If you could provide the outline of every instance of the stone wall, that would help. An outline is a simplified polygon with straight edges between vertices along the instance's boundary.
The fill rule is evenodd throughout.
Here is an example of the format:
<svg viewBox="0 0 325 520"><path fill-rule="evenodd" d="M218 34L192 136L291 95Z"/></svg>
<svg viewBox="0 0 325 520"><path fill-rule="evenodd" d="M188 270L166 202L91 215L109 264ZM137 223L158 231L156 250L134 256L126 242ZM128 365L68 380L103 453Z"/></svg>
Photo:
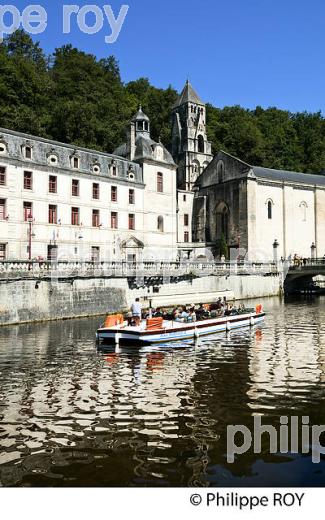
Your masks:
<svg viewBox="0 0 325 520"><path fill-rule="evenodd" d="M75 280L72 286L70 282L60 283L52 283L48 281L42 281L37 288L37 282L33 280L24 280L7 283L0 283L0 325L27 322L42 321L99 315L118 310L123 310L127 308L127 280L89 279L91 280Z"/></svg>
<svg viewBox="0 0 325 520"><path fill-rule="evenodd" d="M213 276L195 279L191 281L184 281L177 284L167 284L159 287L159 293L153 293L153 288L147 289L129 290L127 279L105 279L97 278L84 280L76 279L72 285L70 281L55 283L49 281L21 280L0 283L0 326L17 323L56 320L99 315L127 310L134 299L139 296L146 305L151 298L153 306L158 306L213 302L216 298L225 296L229 299L245 299L279 295L279 276L234 276L222 277Z"/></svg>

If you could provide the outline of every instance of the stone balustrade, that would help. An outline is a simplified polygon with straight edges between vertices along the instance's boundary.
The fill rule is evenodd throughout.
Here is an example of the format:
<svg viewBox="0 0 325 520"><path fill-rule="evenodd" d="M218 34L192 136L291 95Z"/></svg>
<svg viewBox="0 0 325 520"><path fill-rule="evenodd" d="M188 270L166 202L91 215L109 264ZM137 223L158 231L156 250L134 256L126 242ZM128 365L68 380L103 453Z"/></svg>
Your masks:
<svg viewBox="0 0 325 520"><path fill-rule="evenodd" d="M38 261L2 261L0 264L0 279L15 278L64 278L107 277L112 278L149 276L170 277L180 277L184 276L193 277L199 277L213 275L225 276L226 275L275 274L279 271L274 263L260 263L260 264L244 262L223 262L219 263L215 262L210 262L206 263L189 261L177 262L167 262L163 261L130 263L126 262L94 262L62 261L58 262Z"/></svg>

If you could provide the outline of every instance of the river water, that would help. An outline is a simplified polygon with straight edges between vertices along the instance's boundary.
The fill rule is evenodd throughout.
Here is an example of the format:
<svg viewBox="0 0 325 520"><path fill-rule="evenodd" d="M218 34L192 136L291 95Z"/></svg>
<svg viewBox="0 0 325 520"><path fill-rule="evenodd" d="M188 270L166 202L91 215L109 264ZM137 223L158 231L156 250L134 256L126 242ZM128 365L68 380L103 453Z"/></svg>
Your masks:
<svg viewBox="0 0 325 520"><path fill-rule="evenodd" d="M0 485L5 486L276 486L325 486L325 456L318 464L312 463L311 454L271 453L269 435L262 436L261 454L252 448L235 459L233 464L227 463L227 425L243 425L253 432L253 417L261 417L262 424L273 426L279 435L279 416L298 416L298 436L300 444L301 418L307 415L311 426L325 424L325 299L284 303L275 298L264 300L267 317L265 325L258 329L237 331L201 340L200 345L181 345L177 348L151 348L101 352L96 349L94 334L99 322L99 318L4 328L0 330ZM239 446L243 437L235 437ZM310 448L315 449L315 442L310 441Z"/></svg>

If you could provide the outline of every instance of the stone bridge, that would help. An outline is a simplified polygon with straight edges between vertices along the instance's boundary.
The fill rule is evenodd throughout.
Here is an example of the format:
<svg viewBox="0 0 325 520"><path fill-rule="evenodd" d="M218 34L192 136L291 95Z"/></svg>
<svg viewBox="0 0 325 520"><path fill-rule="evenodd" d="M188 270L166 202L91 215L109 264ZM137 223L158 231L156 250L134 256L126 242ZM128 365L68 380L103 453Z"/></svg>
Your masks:
<svg viewBox="0 0 325 520"><path fill-rule="evenodd" d="M306 259L290 263L288 266L286 262L283 266L284 276L284 289L287 294L297 289L305 288L312 282L315 277L320 276L325 276L325 258L320 259Z"/></svg>

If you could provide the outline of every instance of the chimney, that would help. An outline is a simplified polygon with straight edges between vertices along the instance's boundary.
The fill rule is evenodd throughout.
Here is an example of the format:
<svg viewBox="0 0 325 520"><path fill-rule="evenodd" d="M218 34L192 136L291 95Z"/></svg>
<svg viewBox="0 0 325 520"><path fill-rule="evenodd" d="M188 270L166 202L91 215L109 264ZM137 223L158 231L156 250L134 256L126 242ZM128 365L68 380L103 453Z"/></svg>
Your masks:
<svg viewBox="0 0 325 520"><path fill-rule="evenodd" d="M132 122L129 129L127 137L127 155L129 160L133 161L135 156L136 144L136 138L135 123Z"/></svg>

